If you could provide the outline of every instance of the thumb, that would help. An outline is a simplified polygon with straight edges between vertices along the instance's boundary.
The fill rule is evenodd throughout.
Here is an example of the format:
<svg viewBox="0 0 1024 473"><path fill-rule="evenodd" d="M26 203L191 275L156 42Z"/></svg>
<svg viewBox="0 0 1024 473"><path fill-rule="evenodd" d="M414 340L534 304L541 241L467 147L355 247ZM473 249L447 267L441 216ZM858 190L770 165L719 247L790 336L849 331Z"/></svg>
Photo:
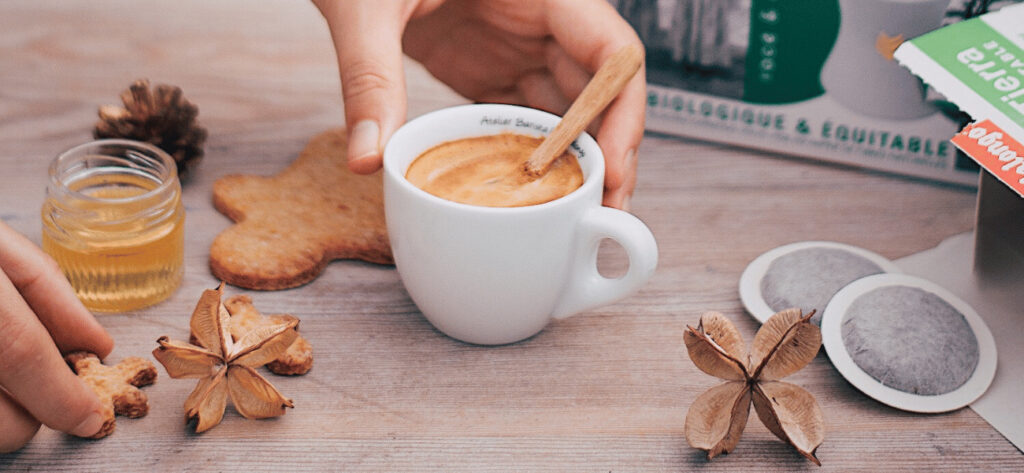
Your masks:
<svg viewBox="0 0 1024 473"><path fill-rule="evenodd" d="M337 55L348 134L348 165L352 171L362 174L374 172L381 167L383 146L391 135L405 121L406 101L401 41L406 15L401 11L400 2L369 0L350 0L346 1L316 1L329 26Z"/></svg>

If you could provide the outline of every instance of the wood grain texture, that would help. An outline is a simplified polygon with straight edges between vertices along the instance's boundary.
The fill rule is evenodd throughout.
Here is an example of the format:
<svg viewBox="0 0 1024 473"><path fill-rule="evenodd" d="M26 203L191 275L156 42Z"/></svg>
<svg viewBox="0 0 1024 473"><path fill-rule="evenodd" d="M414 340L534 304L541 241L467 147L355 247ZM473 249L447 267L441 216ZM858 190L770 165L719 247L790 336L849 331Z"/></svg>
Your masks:
<svg viewBox="0 0 1024 473"><path fill-rule="evenodd" d="M895 258L923 250L973 226L974 194L970 190L659 135L647 135L640 149L639 182L631 207L652 229L660 244L660 267L641 292L619 303L555 323L535 337L514 345L486 348L456 342L435 331L416 310L393 268L351 261L333 262L321 277L304 287L276 292L250 292L228 287L227 294L249 293L260 312L298 315L318 358L308 376L272 380L297 406L281 418L250 422L229 408L221 425L199 436L184 427L182 405L194 382L169 379L161 368L156 384L147 388L151 412L143 419L118 419L116 433L100 441L77 440L45 428L20 452L0 456L1 471L443 471L447 472L764 471L1023 471L1024 456L969 409L941 415L910 414L886 407L860 394L840 377L822 353L805 369L786 379L816 395L826 418L827 435L819 451L821 470L795 453L752 418L735 452L709 462L683 438L683 421L690 402L718 381L698 371L687 358L681 332L705 310L723 311L749 342L757 326L740 305L736 284L745 265L767 249L793 241L819 239L847 242ZM343 124L337 70L327 28L314 7L304 0L118 1L4 0L0 8L0 218L38 243L47 162L62 150L87 140L98 105L116 102L118 93L138 77L179 85L200 108L200 121L211 130L206 157L184 189L187 246L185 283L167 302L134 313L98 316L117 342L111 363L128 356L148 356L160 335L187 338L188 318L201 291L217 285L207 266L209 244L231 222L213 209L210 190L217 177L241 172L271 175L286 167L313 134ZM409 62L410 117L463 101ZM602 268L621 271L621 254L608 247Z"/></svg>

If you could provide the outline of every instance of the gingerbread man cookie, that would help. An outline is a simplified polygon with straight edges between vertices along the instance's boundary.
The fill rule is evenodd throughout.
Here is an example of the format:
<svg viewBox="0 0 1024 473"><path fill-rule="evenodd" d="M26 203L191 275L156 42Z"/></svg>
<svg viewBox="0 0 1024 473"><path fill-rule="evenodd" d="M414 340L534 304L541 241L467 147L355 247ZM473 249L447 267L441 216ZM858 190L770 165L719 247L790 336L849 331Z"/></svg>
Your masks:
<svg viewBox="0 0 1024 473"><path fill-rule="evenodd" d="M210 267L216 277L236 286L261 290L275 290L299 286L316 278L330 261L337 259L358 259L381 264L394 264L385 228L381 171L370 175L358 175L347 170L345 129L334 129L315 136L290 166L276 176L233 175L220 178L214 185L213 200L216 209L237 223L215 238L210 250Z"/></svg>
<svg viewBox="0 0 1024 473"><path fill-rule="evenodd" d="M132 418L144 417L148 412L149 408L147 396L138 387L150 385L155 381L157 374L154 364L139 357L129 357L112 366L104 366L95 354L80 351L68 354L65 359L79 377L96 393L104 407L102 412L105 417L103 428L90 438L102 438L112 433L115 428L115 413Z"/></svg>

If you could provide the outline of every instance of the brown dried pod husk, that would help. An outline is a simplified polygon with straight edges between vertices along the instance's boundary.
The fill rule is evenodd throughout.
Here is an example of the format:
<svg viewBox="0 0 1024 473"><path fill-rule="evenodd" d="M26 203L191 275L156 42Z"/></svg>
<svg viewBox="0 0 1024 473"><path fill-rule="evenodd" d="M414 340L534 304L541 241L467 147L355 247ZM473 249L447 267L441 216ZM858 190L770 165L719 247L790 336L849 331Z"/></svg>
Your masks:
<svg viewBox="0 0 1024 473"><path fill-rule="evenodd" d="M186 400L184 407L186 424L194 420L196 424L195 429L196 433L202 433L219 424L223 417L227 404L228 392L227 385L225 381L227 369L223 367L215 376L204 378L200 380L196 387Z"/></svg>
<svg viewBox="0 0 1024 473"><path fill-rule="evenodd" d="M751 371L753 376L762 381L777 380L796 372L811 362L818 352L822 342L820 329L809 322L815 311L803 316L800 309L793 308L782 311L769 318L756 333L752 346L751 357Z"/></svg>
<svg viewBox="0 0 1024 473"><path fill-rule="evenodd" d="M744 380L748 378L746 367L747 354L744 341L738 331L728 318L717 312L707 312L701 315L697 328L688 327L684 335L684 341L691 359L698 368L710 375L729 380Z"/></svg>
<svg viewBox="0 0 1024 473"><path fill-rule="evenodd" d="M252 368L244 365L230 365L227 387L236 410L245 417L253 419L273 417L284 415L286 407L293 407L292 401L283 396L275 387Z"/></svg>
<svg viewBox="0 0 1024 473"><path fill-rule="evenodd" d="M688 411L685 423L685 434L689 445L707 451L709 460L722 453L729 453L736 447L749 415L749 406L753 403L760 419L777 436L791 445L801 454L820 465L814 453L824 438L824 421L821 411L812 395L798 386L773 380L793 373L807 365L816 356L821 344L820 330L808 321L813 313L804 316L799 309L791 309L774 314L757 332L751 353L748 358L740 335L728 318L716 312L702 314L698 328L688 327L683 336L690 356L696 366L703 371L729 381L706 391L695 400Z"/></svg>
<svg viewBox="0 0 1024 473"><path fill-rule="evenodd" d="M756 383L753 390L753 403L758 416L766 427L778 437L791 445L801 454L820 466L820 462L815 455L815 451L823 441L825 432L823 415L814 397L801 387L788 383L777 381Z"/></svg>
<svg viewBox="0 0 1024 473"><path fill-rule="evenodd" d="M253 306L251 298L243 295L235 295L222 302L229 316L229 332L236 343L249 333L262 327L273 326L294 321L297 325L300 319L288 314L263 315ZM312 345L298 333L298 325L295 326L296 336L294 342L277 358L269 362L265 365L270 372L279 375L302 375L307 373L311 370L313 362ZM203 346L202 342L192 333L188 342L194 345Z"/></svg>
<svg viewBox="0 0 1024 473"><path fill-rule="evenodd" d="M693 447L707 451L707 456L709 460L722 453L730 453L737 445L748 418L751 401L751 390L749 384L744 381L731 381L712 388L705 392L696 399L688 411L685 421L684 433L688 443Z"/></svg>
<svg viewBox="0 0 1024 473"><path fill-rule="evenodd" d="M215 373L216 366L220 363L219 355L200 347L187 343L171 340L164 335L156 341L162 347L154 352L154 356L164 367L171 378L205 378Z"/></svg>
<svg viewBox="0 0 1024 473"><path fill-rule="evenodd" d="M293 407L292 401L286 398L268 381L254 370L279 357L295 340L298 335L294 329L298 321L293 319L280 324L263 326L246 333L235 343L229 331L230 318L221 301L223 290L222 283L217 289L204 291L193 313L190 323L192 334L203 346L173 341L164 336L157 340L159 346L153 352L154 357L164 365L171 378L199 378L197 385L186 400L184 405L186 422L196 420L196 433L207 430L218 424L222 418L229 397L239 413L247 418L262 418L282 415L287 408Z"/></svg>
<svg viewBox="0 0 1024 473"><path fill-rule="evenodd" d="M230 315L230 329L233 339L238 340L247 333L259 327L287 323L294 320L298 323L298 318L288 314L264 315L255 308L250 297L243 295L234 295L223 302ZM265 365L270 372L279 375L302 375L307 373L311 370L313 363L313 352L312 345L299 333L295 340L281 356ZM298 332L298 326L294 329Z"/></svg>

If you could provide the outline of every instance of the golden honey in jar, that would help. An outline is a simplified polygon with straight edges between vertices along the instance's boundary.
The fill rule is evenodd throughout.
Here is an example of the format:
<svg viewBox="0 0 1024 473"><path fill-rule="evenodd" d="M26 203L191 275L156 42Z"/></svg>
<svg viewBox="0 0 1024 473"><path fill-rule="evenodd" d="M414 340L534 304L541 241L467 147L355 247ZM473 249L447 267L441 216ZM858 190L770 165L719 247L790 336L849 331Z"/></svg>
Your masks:
<svg viewBox="0 0 1024 473"><path fill-rule="evenodd" d="M84 304L91 310L107 312L123 312L155 304L169 297L180 284L183 274L184 244L184 210L181 200L181 189L174 160L162 150L144 143L128 140L99 140L75 147L58 156L50 166L46 198L42 208L42 247L54 258Z"/></svg>

